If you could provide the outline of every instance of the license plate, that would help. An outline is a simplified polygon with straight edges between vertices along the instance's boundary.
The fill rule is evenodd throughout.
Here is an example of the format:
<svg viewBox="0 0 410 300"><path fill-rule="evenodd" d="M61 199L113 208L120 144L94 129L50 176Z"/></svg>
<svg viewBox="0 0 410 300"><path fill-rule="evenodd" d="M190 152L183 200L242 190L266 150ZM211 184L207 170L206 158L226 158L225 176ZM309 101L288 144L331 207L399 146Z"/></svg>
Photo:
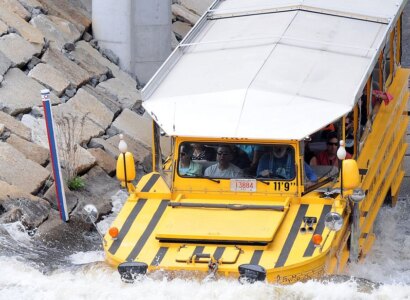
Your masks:
<svg viewBox="0 0 410 300"><path fill-rule="evenodd" d="M230 182L231 191L240 192L256 192L256 180L254 179L231 179Z"/></svg>

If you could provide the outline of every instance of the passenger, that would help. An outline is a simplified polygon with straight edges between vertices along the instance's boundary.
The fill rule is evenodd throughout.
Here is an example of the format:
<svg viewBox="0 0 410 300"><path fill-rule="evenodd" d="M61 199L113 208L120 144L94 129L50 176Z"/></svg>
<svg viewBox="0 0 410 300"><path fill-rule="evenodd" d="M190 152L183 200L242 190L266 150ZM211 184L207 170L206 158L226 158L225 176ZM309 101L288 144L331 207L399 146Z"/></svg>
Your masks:
<svg viewBox="0 0 410 300"><path fill-rule="evenodd" d="M247 175L254 176L256 175L256 173L259 161L263 154L270 152L270 147L263 146L259 145L253 145L253 150L252 155L250 158L251 163L250 164L249 168L246 169L245 172Z"/></svg>
<svg viewBox="0 0 410 300"><path fill-rule="evenodd" d="M203 144L199 143L196 143L192 144L194 150L192 155L192 159L195 160L203 160L214 161L216 158L216 154L214 148L204 146Z"/></svg>
<svg viewBox="0 0 410 300"><path fill-rule="evenodd" d="M338 167L339 165L339 161L337 155L337 151L339 146L339 142L338 137L336 132L330 132L327 138L327 149L321 152L315 157L313 157L310 163L311 166L321 165L325 165ZM348 152L346 155L346 159L350 159L352 157Z"/></svg>
<svg viewBox="0 0 410 300"><path fill-rule="evenodd" d="M257 175L261 177L279 179L293 179L295 176L295 170L294 155L289 146L281 145L275 145L271 153L265 153L261 158L258 165ZM304 168L305 174L309 183L312 184L318 180L317 176L311 167L304 161Z"/></svg>
<svg viewBox="0 0 410 300"><path fill-rule="evenodd" d="M241 169L246 169L250 167L251 163L251 162L246 152L241 149L237 146L235 145L231 145L232 155L233 153L233 158L231 162L233 164Z"/></svg>
<svg viewBox="0 0 410 300"><path fill-rule="evenodd" d="M291 179L295 177L295 165L293 152L291 151L291 147L284 145L275 145L272 152L263 154L259 161L257 171L257 176L260 177L282 179Z"/></svg>
<svg viewBox="0 0 410 300"><path fill-rule="evenodd" d="M345 131L346 141L345 145L346 151L350 154L354 153L354 130L353 117L352 113L349 113L345 118Z"/></svg>
<svg viewBox="0 0 410 300"><path fill-rule="evenodd" d="M309 186L317 182L318 180L318 178L312 167L304 161L304 170L307 181L307 186Z"/></svg>
<svg viewBox="0 0 410 300"><path fill-rule="evenodd" d="M253 145L245 144L241 144L237 146L239 148L247 154L249 159L250 160L252 161L254 156L255 146Z"/></svg>
<svg viewBox="0 0 410 300"><path fill-rule="evenodd" d="M336 132L336 128L335 124L331 123L329 124L325 127L320 130L321 134L321 140L325 140L330 133L332 132Z"/></svg>
<svg viewBox="0 0 410 300"><path fill-rule="evenodd" d="M230 146L226 145L220 145L217 150L217 163L211 166L206 169L204 174L206 177L219 178L238 178L243 176L243 171L238 167L231 163L233 156Z"/></svg>
<svg viewBox="0 0 410 300"><path fill-rule="evenodd" d="M359 104L360 116L360 122L361 128L364 128L367 122L368 113L367 110L367 89L365 88L361 97L359 100L360 106ZM362 134L362 132L359 133Z"/></svg>
<svg viewBox="0 0 410 300"><path fill-rule="evenodd" d="M372 95L372 102L373 106L376 106L378 101L379 105L382 101L384 101L386 105L393 100L394 97L390 93L381 91L379 90L373 90Z"/></svg>
<svg viewBox="0 0 410 300"><path fill-rule="evenodd" d="M180 152L179 169L179 174L183 176L202 176L203 170L202 165L198 163L191 160L192 156L193 150L192 146L188 144L184 144L181 148Z"/></svg>
<svg viewBox="0 0 410 300"><path fill-rule="evenodd" d="M305 142L304 153L304 161L308 164L315 155L314 153L310 148L310 140L306 140Z"/></svg>

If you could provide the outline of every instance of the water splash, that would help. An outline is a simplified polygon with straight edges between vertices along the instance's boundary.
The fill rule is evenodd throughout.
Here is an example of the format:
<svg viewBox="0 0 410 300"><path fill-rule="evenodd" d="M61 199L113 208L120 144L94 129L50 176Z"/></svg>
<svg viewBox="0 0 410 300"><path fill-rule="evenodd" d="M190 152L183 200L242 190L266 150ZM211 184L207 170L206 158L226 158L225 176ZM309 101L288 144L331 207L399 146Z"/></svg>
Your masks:
<svg viewBox="0 0 410 300"><path fill-rule="evenodd" d="M360 291L360 284L353 280L339 283L331 282L309 281L305 283L297 283L289 286L285 286L263 283L240 285L237 280L224 279L206 282L197 280L180 278L170 279L166 276L160 276L160 278L146 278L133 284L123 283L115 270L102 263L86 266L76 269L56 271L49 275L44 274L22 262L14 259L0 258L0 263L3 267L0 277L1 299L109 299L179 299L230 299L234 300L243 299L404 299L410 295L410 288L406 285L383 285L369 293Z"/></svg>
<svg viewBox="0 0 410 300"><path fill-rule="evenodd" d="M236 279L219 279L215 281L206 281L189 277L175 278L164 272L158 271L133 284L127 284L121 281L117 271L103 262L103 251L97 251L66 253L64 257L56 256L60 267L45 271L48 259L50 264L55 258L55 249L48 249L35 244L19 224L11 224L0 227L3 234L0 234L0 264L2 268L0 275L0 299L123 299L230 299L234 300L247 299L410 299L410 252L406 250L410 247L410 224L407 220L410 213L409 199L401 199L395 208L383 207L375 225L375 232L378 236L372 250L364 262L356 265L350 265L347 276L334 277L330 280L313 280L286 286L264 283L258 283L251 285L240 285ZM118 211L126 197L126 193L121 192L114 197L114 215ZM107 229L114 216L110 216L99 223L100 229ZM372 281L382 283L374 286ZM358 279L363 277L369 280Z"/></svg>
<svg viewBox="0 0 410 300"><path fill-rule="evenodd" d="M351 264L348 271L351 276L363 277L376 282L381 282L389 284L410 284L410 224L408 220L410 212L410 199L403 197L394 208L388 207L383 207L379 213L375 225L374 231L376 235L376 240L370 253L362 263L355 264Z"/></svg>
<svg viewBox="0 0 410 300"><path fill-rule="evenodd" d="M111 198L112 202L112 212L109 216L105 216L102 221L101 221L97 224L98 228L102 233L106 233L108 231L109 227L112 223L118 214L123 205L128 197L128 195L125 191L121 190L120 190Z"/></svg>

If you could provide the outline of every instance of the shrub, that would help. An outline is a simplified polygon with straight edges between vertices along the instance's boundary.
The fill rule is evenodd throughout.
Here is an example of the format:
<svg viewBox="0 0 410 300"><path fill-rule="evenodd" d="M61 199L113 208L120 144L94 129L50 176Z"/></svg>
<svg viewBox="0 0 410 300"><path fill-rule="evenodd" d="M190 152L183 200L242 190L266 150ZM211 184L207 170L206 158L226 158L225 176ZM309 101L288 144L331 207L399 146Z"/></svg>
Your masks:
<svg viewBox="0 0 410 300"><path fill-rule="evenodd" d="M81 189L85 187L85 181L80 177L77 176L68 181L67 184L68 184L68 188L71 190L77 190Z"/></svg>

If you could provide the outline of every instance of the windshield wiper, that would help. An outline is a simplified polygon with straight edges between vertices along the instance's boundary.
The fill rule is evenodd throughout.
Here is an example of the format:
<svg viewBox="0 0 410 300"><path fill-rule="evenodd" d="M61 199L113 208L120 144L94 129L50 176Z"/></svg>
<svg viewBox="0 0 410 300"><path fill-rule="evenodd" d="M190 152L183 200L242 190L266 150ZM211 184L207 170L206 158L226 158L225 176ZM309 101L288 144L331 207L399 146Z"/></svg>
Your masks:
<svg viewBox="0 0 410 300"><path fill-rule="evenodd" d="M220 183L220 180L211 178L211 177L206 176L202 176L192 173L188 173L184 175L186 179L187 178L193 177L196 178L207 179L214 182L219 183Z"/></svg>
<svg viewBox="0 0 410 300"><path fill-rule="evenodd" d="M317 191L321 192L322 191L318 190L320 187L328 183L333 181L333 177L327 177L327 178L321 181L319 181L306 189L305 190L302 194L303 195L304 195L312 191Z"/></svg>
<svg viewBox="0 0 410 300"><path fill-rule="evenodd" d="M255 178L257 181L262 183L266 185L270 185L270 181L267 181L263 179L257 178Z"/></svg>
<svg viewBox="0 0 410 300"><path fill-rule="evenodd" d="M219 184L220 182L220 180L212 178L207 176L204 176L200 178L204 178Z"/></svg>

